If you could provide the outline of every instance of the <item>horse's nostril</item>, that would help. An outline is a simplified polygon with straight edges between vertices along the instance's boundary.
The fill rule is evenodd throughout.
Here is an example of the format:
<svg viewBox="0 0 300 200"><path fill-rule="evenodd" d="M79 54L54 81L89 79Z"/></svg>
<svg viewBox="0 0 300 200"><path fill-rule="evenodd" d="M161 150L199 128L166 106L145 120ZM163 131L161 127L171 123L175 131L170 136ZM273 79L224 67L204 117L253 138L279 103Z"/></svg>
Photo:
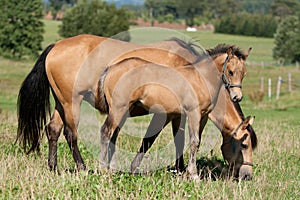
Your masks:
<svg viewBox="0 0 300 200"><path fill-rule="evenodd" d="M242 178L242 180L252 180L252 176L249 174L245 174Z"/></svg>
<svg viewBox="0 0 300 200"><path fill-rule="evenodd" d="M232 101L236 103L236 102L240 102L242 100L243 96L239 98L237 97L239 96L234 96L232 99Z"/></svg>
<svg viewBox="0 0 300 200"><path fill-rule="evenodd" d="M234 96L232 99L233 102L238 102L238 100L237 96Z"/></svg>

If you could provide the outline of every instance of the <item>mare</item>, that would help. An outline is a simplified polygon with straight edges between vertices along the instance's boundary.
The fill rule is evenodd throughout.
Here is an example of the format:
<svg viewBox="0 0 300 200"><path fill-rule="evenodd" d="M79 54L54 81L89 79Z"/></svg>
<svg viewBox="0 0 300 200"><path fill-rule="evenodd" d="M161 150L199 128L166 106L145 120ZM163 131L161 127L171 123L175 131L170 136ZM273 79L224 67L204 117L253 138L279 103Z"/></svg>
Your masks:
<svg viewBox="0 0 300 200"><path fill-rule="evenodd" d="M82 101L85 100L98 109L102 109L95 104L95 92L98 86L99 78L106 67L122 61L122 60L133 57L141 58L150 62L172 67L186 65L195 61L195 54L190 51L179 41L164 41L157 43L147 45L143 45L119 41L113 39L84 34L69 38L63 39L55 43L48 46L39 57L30 73L26 77L21 86L18 97L18 122L17 139L22 145L24 150L28 153L40 150L40 145L42 137L46 133L49 146L48 165L51 171L57 169L57 142L62 130L70 148L78 169L87 169L80 154L77 143L77 129L79 121L80 107ZM229 83L235 83L240 85L242 79L234 80L235 76L232 76L236 69L243 68L245 74L244 64L249 52L243 52L233 46L233 53L237 58L235 63L228 65L224 73ZM238 101L242 99L241 87L228 87L230 94L232 100ZM55 102L54 112L51 114L50 103L49 99L50 93L51 89ZM226 54L220 50L228 49L223 47L216 48L216 54ZM146 114L143 110L136 109L135 116ZM51 115L50 123L48 120L48 115Z"/></svg>
<svg viewBox="0 0 300 200"><path fill-rule="evenodd" d="M105 104L102 108L104 113L108 113L106 120L101 129L100 166L106 167L108 149L109 149L109 141L112 137L113 144L114 143L120 130L126 119L136 107L141 107L147 111L159 114L167 114L168 118L177 118L181 115L187 116L190 142L190 156L187 171L188 176L192 179L199 180L196 165L196 155L200 142L201 134L208 118L208 114L212 111L217 101L221 89L225 80L219 71L225 71L229 66L239 62L239 58L232 53L232 48L228 48L227 53L219 54L212 56L205 55L198 57L197 61L192 64L174 67L172 68L152 63L139 58L132 58L126 59L106 69L99 80L98 89L96 96L96 102L100 102ZM245 73L243 68L240 68L230 75L241 82ZM236 128L236 132L240 132L245 129L250 123L248 117ZM250 143L250 137L245 136L240 140L244 141L248 138L247 143ZM109 155L109 159L112 160L113 155ZM250 151L242 151L245 154ZM242 158L247 158L243 154ZM233 81L233 84L239 85ZM110 147L114 148L114 145Z"/></svg>

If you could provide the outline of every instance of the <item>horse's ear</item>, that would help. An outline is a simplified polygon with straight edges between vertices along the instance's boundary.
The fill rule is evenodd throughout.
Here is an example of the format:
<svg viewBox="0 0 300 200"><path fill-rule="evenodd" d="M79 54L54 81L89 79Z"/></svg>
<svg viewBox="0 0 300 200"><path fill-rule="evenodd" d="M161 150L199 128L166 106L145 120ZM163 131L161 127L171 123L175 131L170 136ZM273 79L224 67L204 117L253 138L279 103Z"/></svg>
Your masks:
<svg viewBox="0 0 300 200"><path fill-rule="evenodd" d="M244 53L245 58L247 58L249 55L252 49L252 47L250 47L247 52Z"/></svg>
<svg viewBox="0 0 300 200"><path fill-rule="evenodd" d="M254 115L253 117L251 117L248 124L251 125L254 123L255 117Z"/></svg>
<svg viewBox="0 0 300 200"><path fill-rule="evenodd" d="M252 116L249 116L245 118L243 122L242 129L246 129L248 125L252 125L254 121L255 117L256 116L250 117Z"/></svg>
<svg viewBox="0 0 300 200"><path fill-rule="evenodd" d="M227 50L227 52L226 52L228 56L228 59L230 59L234 57L233 48L233 46L230 46Z"/></svg>

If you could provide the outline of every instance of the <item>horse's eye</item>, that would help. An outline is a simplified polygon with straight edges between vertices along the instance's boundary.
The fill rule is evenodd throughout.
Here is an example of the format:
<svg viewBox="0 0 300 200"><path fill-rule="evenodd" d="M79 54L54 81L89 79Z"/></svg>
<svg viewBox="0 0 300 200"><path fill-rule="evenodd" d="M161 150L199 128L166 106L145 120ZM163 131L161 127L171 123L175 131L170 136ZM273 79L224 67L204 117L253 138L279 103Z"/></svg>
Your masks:
<svg viewBox="0 0 300 200"><path fill-rule="evenodd" d="M233 76L233 71L231 70L229 70L229 75L232 76Z"/></svg>
<svg viewBox="0 0 300 200"><path fill-rule="evenodd" d="M241 146L243 149L247 149L248 147L249 146L245 144L241 144Z"/></svg>

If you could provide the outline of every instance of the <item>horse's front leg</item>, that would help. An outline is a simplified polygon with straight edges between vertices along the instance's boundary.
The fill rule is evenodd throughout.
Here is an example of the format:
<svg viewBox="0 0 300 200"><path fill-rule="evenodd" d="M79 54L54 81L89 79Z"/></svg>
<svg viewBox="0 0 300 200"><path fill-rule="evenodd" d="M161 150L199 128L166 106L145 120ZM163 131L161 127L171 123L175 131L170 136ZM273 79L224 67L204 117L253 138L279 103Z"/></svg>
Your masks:
<svg viewBox="0 0 300 200"><path fill-rule="evenodd" d="M64 135L68 143L68 144L73 156L73 158L77 166L77 170L86 170L86 167L84 163L78 147L78 141L77 143L78 136L77 127L78 127L80 111L80 105L81 101L79 100L72 104L67 104L63 107L64 111L64 120L65 124L64 131Z"/></svg>
<svg viewBox="0 0 300 200"><path fill-rule="evenodd" d="M175 166L177 171L177 173L183 172L184 168L184 163L183 154L185 139L185 132L186 116L184 115L180 115L182 116L172 119L172 128L175 146L176 148L176 162Z"/></svg>
<svg viewBox="0 0 300 200"><path fill-rule="evenodd" d="M170 117L165 114L154 114L154 115L150 123L146 133L143 139L142 144L137 154L131 164L131 173L138 173L138 168L140 165L143 158L146 153L151 147L155 140L162 130L170 121Z"/></svg>
<svg viewBox="0 0 300 200"><path fill-rule="evenodd" d="M190 154L189 161L187 169L187 176L192 180L199 181L200 179L198 175L196 164L196 154L198 150L200 142L199 134L200 124L200 118L201 120L200 112L196 110L192 111L187 113L188 121L189 134L190 144Z"/></svg>

